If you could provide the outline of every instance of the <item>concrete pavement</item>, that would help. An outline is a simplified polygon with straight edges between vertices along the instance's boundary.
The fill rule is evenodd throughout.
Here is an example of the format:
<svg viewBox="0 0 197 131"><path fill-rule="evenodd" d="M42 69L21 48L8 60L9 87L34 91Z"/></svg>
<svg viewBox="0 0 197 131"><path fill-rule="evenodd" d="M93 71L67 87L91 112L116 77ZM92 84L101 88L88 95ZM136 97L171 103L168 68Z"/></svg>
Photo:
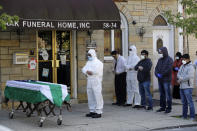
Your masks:
<svg viewBox="0 0 197 131"><path fill-rule="evenodd" d="M179 104L173 105L173 109L171 113L167 114L162 113L158 113L154 112L160 107L155 106L153 111L148 111L148 112L143 109L134 109L130 107L114 106L111 105L111 102L105 102L104 109L103 117L96 119L84 117L88 110L87 104L72 104L72 112L68 112L64 106L63 117L62 125L60 126L56 125L57 117L49 117L45 120L42 128L38 126L39 117L36 116L36 114L31 117L26 117L25 113L20 111L21 112L15 112L14 119L9 119L8 116L9 111L5 110L0 110L0 124L10 128L16 131L61 131L65 130L70 131L140 131L153 130L165 128L182 126L197 125L197 121L193 122L194 121L179 119L181 118L171 117L174 116L181 115L182 109L182 105ZM177 103L180 103L180 100L173 100ZM195 102L196 110L197 108L197 102Z"/></svg>

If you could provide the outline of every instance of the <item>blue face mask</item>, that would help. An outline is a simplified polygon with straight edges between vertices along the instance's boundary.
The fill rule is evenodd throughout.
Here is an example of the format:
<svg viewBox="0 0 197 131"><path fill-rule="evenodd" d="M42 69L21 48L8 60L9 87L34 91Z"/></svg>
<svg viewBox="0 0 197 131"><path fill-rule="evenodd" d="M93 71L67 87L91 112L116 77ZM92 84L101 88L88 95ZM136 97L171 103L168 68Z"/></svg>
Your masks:
<svg viewBox="0 0 197 131"><path fill-rule="evenodd" d="M90 56L88 56L88 61L92 61L94 59Z"/></svg>

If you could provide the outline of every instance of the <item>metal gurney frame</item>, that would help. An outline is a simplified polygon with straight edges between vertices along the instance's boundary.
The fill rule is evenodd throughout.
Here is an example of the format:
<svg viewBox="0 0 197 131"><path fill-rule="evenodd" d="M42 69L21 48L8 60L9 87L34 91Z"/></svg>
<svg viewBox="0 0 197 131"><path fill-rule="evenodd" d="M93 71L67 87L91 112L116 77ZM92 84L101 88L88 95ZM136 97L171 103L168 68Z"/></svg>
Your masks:
<svg viewBox="0 0 197 131"><path fill-rule="evenodd" d="M62 124L62 104L66 104L67 106L67 110L71 111L71 107L69 102L68 102L70 99L70 95L68 94L66 85L57 84L45 82L28 80L24 80L22 81L7 81L5 91L5 97L11 100L12 102L12 108L10 113L9 114L9 118L12 119L14 115L15 110L14 107L14 101L20 101L20 103L16 110L22 109L24 113L25 112L26 112L26 116L29 117L35 112L37 112L37 113L40 118L39 122L39 126L42 127L43 123L47 116L51 115L56 116L55 112L54 111L55 107L59 107L59 112L57 122L58 126Z"/></svg>

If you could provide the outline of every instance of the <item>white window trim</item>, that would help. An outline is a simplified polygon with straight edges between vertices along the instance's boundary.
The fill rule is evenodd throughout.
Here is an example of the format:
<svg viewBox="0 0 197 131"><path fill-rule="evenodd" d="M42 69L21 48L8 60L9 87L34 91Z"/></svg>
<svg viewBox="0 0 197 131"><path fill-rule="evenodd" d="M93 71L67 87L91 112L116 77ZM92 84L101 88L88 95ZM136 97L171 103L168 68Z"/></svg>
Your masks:
<svg viewBox="0 0 197 131"><path fill-rule="evenodd" d="M129 57L128 56L128 23L126 17L121 13L120 12L121 22L122 38L122 53L125 58ZM115 48L114 30L111 30L111 50L113 51ZM111 56L104 56L104 60L109 61L113 60L113 57Z"/></svg>

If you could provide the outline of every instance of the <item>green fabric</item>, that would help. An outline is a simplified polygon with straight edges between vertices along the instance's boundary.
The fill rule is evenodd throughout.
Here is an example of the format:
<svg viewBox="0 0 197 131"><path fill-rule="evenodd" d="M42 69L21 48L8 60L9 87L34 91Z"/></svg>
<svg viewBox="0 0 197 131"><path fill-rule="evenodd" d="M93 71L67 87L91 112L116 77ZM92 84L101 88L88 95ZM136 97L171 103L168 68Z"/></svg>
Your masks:
<svg viewBox="0 0 197 131"><path fill-rule="evenodd" d="M4 92L6 97L10 99L32 103L34 104L35 103L41 102L47 100L47 98L39 91L25 89L21 88L11 87L6 86L5 90ZM62 92L61 85L56 84L52 83L45 83L34 81L32 81L28 83L43 85L47 85L51 88L50 89L53 99L53 103L57 106L61 106L63 102L62 97ZM68 94L65 99L64 101L69 101L70 99L70 95Z"/></svg>
<svg viewBox="0 0 197 131"><path fill-rule="evenodd" d="M65 101L69 101L70 99L70 95L68 94L64 100Z"/></svg>
<svg viewBox="0 0 197 131"><path fill-rule="evenodd" d="M56 106L61 106L63 101L62 100L62 92L61 85L56 84L52 83L53 84L48 83L44 83L38 82L34 81L36 82L30 82L30 83L43 85L47 85L51 88L50 89L53 99L53 101Z"/></svg>
<svg viewBox="0 0 197 131"><path fill-rule="evenodd" d="M10 87L6 86L4 93L7 98L10 99L14 100L23 101L35 104L36 103L37 103L47 100L47 98L42 94L40 93L42 92L37 91L24 89L20 88Z"/></svg>

